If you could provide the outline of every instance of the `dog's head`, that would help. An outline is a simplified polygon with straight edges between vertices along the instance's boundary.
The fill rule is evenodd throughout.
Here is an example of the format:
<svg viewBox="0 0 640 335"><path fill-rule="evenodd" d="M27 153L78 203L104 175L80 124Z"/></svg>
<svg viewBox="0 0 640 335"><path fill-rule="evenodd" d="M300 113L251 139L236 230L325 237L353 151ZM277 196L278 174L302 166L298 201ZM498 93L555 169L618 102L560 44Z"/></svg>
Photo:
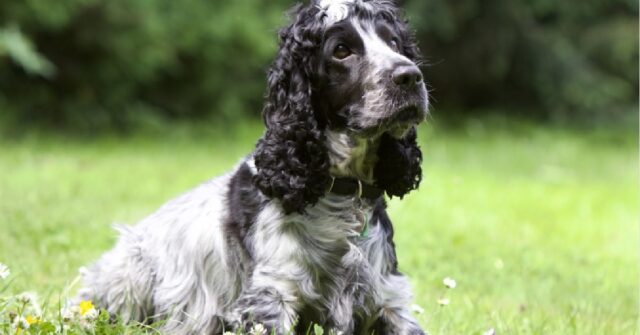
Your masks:
<svg viewBox="0 0 640 335"><path fill-rule="evenodd" d="M415 45L403 22L400 21L392 4L384 1L323 0L318 3L323 17L322 41L317 51L315 70L312 74L314 111L333 128L343 128L365 136L375 136L383 132L388 132L397 137L401 137L407 129L423 120L426 114L428 101L422 74L416 64L418 54Z"/></svg>
<svg viewBox="0 0 640 335"><path fill-rule="evenodd" d="M325 192L330 180L330 166L324 133L326 129L345 132L356 138L377 141L379 158L375 167L375 184L392 196L401 196L417 187L421 177L421 154L416 143L415 126L426 117L428 102L426 87L417 64L419 53L414 40L393 2L385 0L316 0L307 5L294 7L291 24L280 31L280 48L268 75L267 100L262 114L268 130L257 145L254 157L258 172L255 178L256 184L266 195L280 199L286 212L302 211L306 205L315 203Z"/></svg>

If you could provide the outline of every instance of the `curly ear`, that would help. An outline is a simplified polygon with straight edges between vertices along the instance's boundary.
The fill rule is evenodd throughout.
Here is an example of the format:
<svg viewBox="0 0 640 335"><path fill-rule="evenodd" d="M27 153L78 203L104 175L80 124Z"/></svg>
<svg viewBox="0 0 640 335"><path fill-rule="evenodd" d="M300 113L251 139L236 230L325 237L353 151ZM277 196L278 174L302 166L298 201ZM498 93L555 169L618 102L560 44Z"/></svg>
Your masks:
<svg viewBox="0 0 640 335"><path fill-rule="evenodd" d="M417 143L417 133L415 127L412 127L403 138L397 139L386 133L382 135L378 153L379 160L374 171L374 176L378 187L384 189L390 197L397 196L401 198L406 194L411 191L418 188L422 178L422 172L421 168L422 158L422 154ZM394 11L387 19L394 24L401 37L402 43L402 53L418 65L422 63L421 55L413 32L408 26L407 22L403 20L400 11Z"/></svg>
<svg viewBox="0 0 640 335"><path fill-rule="evenodd" d="M422 158L422 154L416 141L417 133L415 127L412 127L404 137L400 139L396 139L386 133L382 135L381 141L378 150L378 157L380 158L374 170L374 176L378 187L384 189L390 197L397 196L401 198L407 193L418 188L422 178L422 172L421 168Z"/></svg>
<svg viewBox="0 0 640 335"><path fill-rule="evenodd" d="M285 213L302 212L307 205L316 203L319 197L323 195L329 182L329 161L323 132L320 128L313 112L311 98L311 77L315 52L321 37L319 24L313 13L314 7L306 8L300 6L294 9L294 23L280 31L280 46L277 56L268 73L268 85L263 115L267 130L258 143L254 155L257 173L254 177L254 183L267 196L281 200Z"/></svg>

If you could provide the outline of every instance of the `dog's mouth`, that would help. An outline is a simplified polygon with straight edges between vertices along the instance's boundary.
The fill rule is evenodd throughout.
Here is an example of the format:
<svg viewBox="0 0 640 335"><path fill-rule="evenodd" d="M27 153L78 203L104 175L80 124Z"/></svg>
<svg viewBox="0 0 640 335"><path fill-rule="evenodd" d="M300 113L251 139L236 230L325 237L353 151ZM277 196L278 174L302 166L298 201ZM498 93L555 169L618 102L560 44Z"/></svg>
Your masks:
<svg viewBox="0 0 640 335"><path fill-rule="evenodd" d="M427 108L424 104L409 102L411 103L406 103L393 111L388 112L386 117L376 120L375 123L366 126L352 125L348 128L354 133L360 137L374 138L384 133L388 133L397 138L403 137L406 132L413 127L424 121L427 115Z"/></svg>
<svg viewBox="0 0 640 335"><path fill-rule="evenodd" d="M376 137L386 132L397 138L401 138L410 128L417 125L425 120L427 113L426 109L418 105L407 105L398 109L387 117L376 122L376 125L365 127L350 127L350 130L362 137Z"/></svg>
<svg viewBox="0 0 640 335"><path fill-rule="evenodd" d="M399 109L399 110L391 115L390 125L397 124L405 124L414 125L419 123L423 121L426 115L426 111L418 105L409 105Z"/></svg>
<svg viewBox="0 0 640 335"><path fill-rule="evenodd" d="M414 105L412 104L399 108L398 111L393 113L389 119L385 122L386 124L385 128L389 134L396 138L402 138L408 130L422 122L426 117L427 113L425 109L418 105Z"/></svg>

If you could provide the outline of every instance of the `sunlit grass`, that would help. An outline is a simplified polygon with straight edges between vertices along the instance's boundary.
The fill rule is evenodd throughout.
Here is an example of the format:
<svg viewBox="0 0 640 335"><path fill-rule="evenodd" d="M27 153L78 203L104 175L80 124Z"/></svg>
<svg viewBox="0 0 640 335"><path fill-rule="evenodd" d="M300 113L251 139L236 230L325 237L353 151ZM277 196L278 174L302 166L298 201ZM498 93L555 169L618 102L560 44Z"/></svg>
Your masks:
<svg viewBox="0 0 640 335"><path fill-rule="evenodd" d="M493 327L497 334L630 334L636 330L638 287L637 247L638 243L638 210L637 150L635 137L610 131L584 133L511 122L469 122L454 131L434 124L422 127L425 176L420 191L389 204L396 229L396 243L401 269L410 277L415 289L415 303L425 310L416 316L432 334L482 334ZM31 136L18 140L0 140L0 261L10 267L13 280L5 295L31 290L56 302L66 286L76 277L78 268L99 256L113 244L116 235L110 227L113 222L134 223L157 208L161 204L205 180L228 170L250 151L263 130L258 123L250 123L242 128L217 125L193 128L180 126L127 138L107 137L92 140L46 135ZM445 277L455 278L457 285L453 290L442 285ZM437 304L442 297L450 300L448 305Z"/></svg>

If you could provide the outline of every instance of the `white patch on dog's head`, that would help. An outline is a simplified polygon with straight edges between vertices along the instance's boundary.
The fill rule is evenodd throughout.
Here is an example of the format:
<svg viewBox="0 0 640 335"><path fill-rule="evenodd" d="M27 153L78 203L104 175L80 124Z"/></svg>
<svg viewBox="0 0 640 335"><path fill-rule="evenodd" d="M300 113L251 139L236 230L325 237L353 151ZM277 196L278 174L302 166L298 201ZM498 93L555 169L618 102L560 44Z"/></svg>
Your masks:
<svg viewBox="0 0 640 335"><path fill-rule="evenodd" d="M321 8L325 16L325 23L328 25L336 23L345 19L349 16L350 8L356 4L367 6L371 5L366 3L361 0L319 0L318 7Z"/></svg>
<svg viewBox="0 0 640 335"><path fill-rule="evenodd" d="M346 19L349 13L349 6L353 4L355 0L319 0L318 6L323 10L326 17L326 24L332 24Z"/></svg>

